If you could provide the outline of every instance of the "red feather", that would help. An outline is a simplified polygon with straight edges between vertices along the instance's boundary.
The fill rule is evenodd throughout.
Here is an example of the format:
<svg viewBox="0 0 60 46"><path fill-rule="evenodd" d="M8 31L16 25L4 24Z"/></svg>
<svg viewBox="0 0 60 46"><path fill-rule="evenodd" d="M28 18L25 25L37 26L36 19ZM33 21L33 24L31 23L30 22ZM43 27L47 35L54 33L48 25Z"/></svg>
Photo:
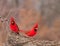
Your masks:
<svg viewBox="0 0 60 46"><path fill-rule="evenodd" d="M19 30L18 26L15 21L13 17L11 17L10 22L10 27L11 31L15 32L15 33L19 34Z"/></svg>
<svg viewBox="0 0 60 46"><path fill-rule="evenodd" d="M27 31L26 35L31 37L35 35L37 33L38 25L39 24L35 24L33 28L28 32Z"/></svg>

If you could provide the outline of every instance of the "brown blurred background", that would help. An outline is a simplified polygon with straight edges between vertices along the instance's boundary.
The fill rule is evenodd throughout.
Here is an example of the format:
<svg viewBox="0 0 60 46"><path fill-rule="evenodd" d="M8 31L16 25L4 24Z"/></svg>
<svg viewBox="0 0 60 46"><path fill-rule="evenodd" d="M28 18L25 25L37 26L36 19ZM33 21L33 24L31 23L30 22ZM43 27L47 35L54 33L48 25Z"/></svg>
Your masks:
<svg viewBox="0 0 60 46"><path fill-rule="evenodd" d="M8 32L10 31L9 26L9 20L12 15L15 19L17 24L18 24L19 28L26 31L27 30L31 29L36 22L38 22L39 26L38 32L35 37L36 39L45 40L60 40L60 0L0 0L0 17L1 15L0 24L0 43L4 43L6 41ZM5 21L6 18L8 21Z"/></svg>

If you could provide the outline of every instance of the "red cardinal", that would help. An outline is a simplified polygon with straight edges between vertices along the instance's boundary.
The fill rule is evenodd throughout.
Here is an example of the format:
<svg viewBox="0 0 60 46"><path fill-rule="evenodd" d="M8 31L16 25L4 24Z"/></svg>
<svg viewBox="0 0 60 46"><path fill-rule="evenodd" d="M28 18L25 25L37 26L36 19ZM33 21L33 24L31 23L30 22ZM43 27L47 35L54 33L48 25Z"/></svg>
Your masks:
<svg viewBox="0 0 60 46"><path fill-rule="evenodd" d="M14 32L18 34L19 34L19 29L13 17L11 17L10 22L10 29Z"/></svg>
<svg viewBox="0 0 60 46"><path fill-rule="evenodd" d="M25 33L26 35L31 37L35 35L37 33L38 25L39 24L35 24L33 28L28 32Z"/></svg>

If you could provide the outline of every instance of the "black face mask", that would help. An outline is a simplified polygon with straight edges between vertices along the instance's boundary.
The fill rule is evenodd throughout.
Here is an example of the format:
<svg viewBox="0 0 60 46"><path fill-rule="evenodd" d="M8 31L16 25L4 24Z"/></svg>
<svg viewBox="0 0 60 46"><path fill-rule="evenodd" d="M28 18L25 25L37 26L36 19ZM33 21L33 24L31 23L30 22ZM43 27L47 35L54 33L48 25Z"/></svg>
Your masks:
<svg viewBox="0 0 60 46"><path fill-rule="evenodd" d="M37 30L35 27L34 31L36 32Z"/></svg>

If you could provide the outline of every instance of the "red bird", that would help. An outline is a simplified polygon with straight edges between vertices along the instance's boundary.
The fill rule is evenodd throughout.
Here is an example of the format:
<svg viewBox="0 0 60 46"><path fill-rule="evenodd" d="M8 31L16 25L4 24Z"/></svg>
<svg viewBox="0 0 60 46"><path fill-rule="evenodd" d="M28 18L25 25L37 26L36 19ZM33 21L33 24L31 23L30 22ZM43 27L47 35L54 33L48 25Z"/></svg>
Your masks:
<svg viewBox="0 0 60 46"><path fill-rule="evenodd" d="M14 32L18 34L19 34L19 29L13 17L11 17L10 22L10 29Z"/></svg>
<svg viewBox="0 0 60 46"><path fill-rule="evenodd" d="M33 28L28 32L25 33L26 35L31 37L35 35L37 33L38 25L39 24L35 24Z"/></svg>

